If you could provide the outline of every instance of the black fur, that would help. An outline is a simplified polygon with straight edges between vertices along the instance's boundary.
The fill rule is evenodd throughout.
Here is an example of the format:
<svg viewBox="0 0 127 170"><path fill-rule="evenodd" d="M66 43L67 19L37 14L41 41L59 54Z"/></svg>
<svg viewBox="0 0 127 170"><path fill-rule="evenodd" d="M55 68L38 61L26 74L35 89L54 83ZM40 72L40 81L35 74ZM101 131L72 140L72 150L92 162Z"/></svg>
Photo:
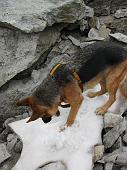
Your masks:
<svg viewBox="0 0 127 170"><path fill-rule="evenodd" d="M99 43L95 43L91 49L91 51L93 47L93 52L92 52L90 57L83 65L79 70L79 75L82 82L85 83L92 79L93 78L99 73L105 69L109 66L110 66L121 63L123 61L127 58L127 52L121 47L113 43L111 44L104 42L100 43L99 41Z"/></svg>

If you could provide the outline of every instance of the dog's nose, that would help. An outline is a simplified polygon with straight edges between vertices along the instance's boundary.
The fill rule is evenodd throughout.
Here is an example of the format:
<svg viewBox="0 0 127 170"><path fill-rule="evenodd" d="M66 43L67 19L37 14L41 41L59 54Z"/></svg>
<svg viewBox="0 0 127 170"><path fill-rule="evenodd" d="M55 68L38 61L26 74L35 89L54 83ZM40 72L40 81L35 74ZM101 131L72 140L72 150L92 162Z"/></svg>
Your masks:
<svg viewBox="0 0 127 170"><path fill-rule="evenodd" d="M50 116L48 117L42 117L43 122L45 123L49 123L52 119L52 117Z"/></svg>

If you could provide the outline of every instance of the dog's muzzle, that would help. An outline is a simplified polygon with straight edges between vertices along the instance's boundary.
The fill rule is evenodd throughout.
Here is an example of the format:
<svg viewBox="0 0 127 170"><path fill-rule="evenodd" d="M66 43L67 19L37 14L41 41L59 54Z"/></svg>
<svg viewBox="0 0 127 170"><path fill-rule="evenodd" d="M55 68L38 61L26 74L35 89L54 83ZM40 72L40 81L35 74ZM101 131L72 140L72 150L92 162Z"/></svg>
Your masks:
<svg viewBox="0 0 127 170"><path fill-rule="evenodd" d="M45 123L49 123L52 119L52 117L50 116L48 117L42 117L43 122Z"/></svg>

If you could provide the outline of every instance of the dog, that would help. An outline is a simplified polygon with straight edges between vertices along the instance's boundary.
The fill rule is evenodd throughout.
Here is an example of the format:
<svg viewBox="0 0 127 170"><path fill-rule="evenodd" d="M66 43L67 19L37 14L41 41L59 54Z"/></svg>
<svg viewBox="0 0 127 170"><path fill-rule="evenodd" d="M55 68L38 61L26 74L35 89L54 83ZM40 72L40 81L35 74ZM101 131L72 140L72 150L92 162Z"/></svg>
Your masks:
<svg viewBox="0 0 127 170"><path fill-rule="evenodd" d="M115 102L117 89L121 86L121 92L122 90L122 81L124 81L127 71L127 52L122 47L110 42L97 42L78 51L80 52L68 63L59 63L53 67L49 74L30 96L23 99L17 101L17 106L27 106L31 107L32 111L32 115L27 122L31 122L41 117L44 123L49 123L54 115L59 116L60 114L58 107L60 106L64 107L69 106L71 107L69 115L67 119L66 126L71 126L74 122L78 111L82 103L83 99L83 94L82 96L83 88L86 89L92 88L99 83L101 87L101 90L97 92L91 92L87 95L92 98L98 96L102 95L108 92L109 98L107 102L96 110L96 114L100 115L104 115L107 111L110 106ZM61 105L62 102L68 103L68 105Z"/></svg>

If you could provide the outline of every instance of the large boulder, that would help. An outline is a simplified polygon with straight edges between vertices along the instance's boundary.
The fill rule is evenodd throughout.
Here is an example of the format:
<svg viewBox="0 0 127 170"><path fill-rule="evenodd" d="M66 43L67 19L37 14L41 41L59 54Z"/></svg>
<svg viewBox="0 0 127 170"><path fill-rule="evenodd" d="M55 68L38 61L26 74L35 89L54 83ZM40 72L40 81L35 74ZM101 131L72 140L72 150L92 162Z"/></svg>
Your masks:
<svg viewBox="0 0 127 170"><path fill-rule="evenodd" d="M85 6L83 0L51 0L53 1L47 0L48 1L42 0L15 0L10 0L6 1L0 0L0 25L8 27L11 27L19 29L27 33L43 31L47 26L51 26L55 23L62 23L60 22L69 23L73 23L84 16Z"/></svg>
<svg viewBox="0 0 127 170"><path fill-rule="evenodd" d="M9 80L19 73L28 68L36 61L40 58L39 57L53 45L59 37L60 33L60 31L63 27L63 25L55 25L46 29L42 32L35 34L36 33L31 34L21 33L23 32L11 30L7 28L4 28L0 27L0 71L1 69L0 76L0 87L6 83Z"/></svg>

